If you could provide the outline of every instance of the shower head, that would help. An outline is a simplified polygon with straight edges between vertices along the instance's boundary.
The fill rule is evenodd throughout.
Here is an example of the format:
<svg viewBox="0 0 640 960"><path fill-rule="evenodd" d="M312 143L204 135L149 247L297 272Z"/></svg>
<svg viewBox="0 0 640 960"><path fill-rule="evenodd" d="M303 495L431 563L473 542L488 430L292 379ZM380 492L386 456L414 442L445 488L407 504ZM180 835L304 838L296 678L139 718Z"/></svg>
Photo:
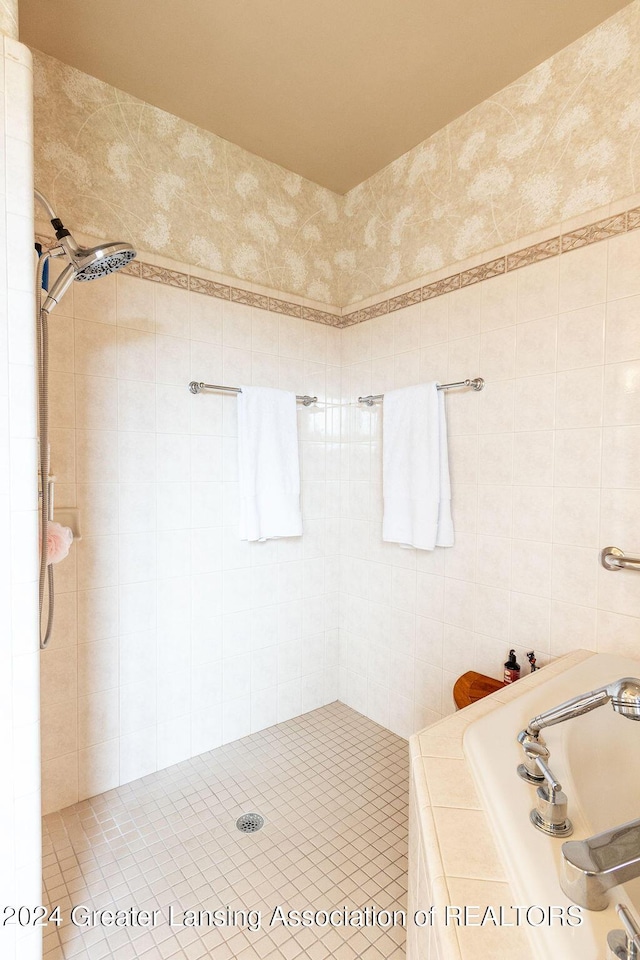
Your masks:
<svg viewBox="0 0 640 960"><path fill-rule="evenodd" d="M65 256L70 261L52 286L42 307L48 314L56 306L73 281L87 282L105 276L122 268L136 256L136 251L132 246L123 242L112 242L89 248L79 247L69 232L62 228L56 232Z"/></svg>
<svg viewBox="0 0 640 960"><path fill-rule="evenodd" d="M56 233L56 237L60 244L57 255L64 256L69 262L53 285L41 309L48 313L55 307L73 281L87 282L110 274L126 266L136 255L136 250L129 244L122 242L111 242L88 248L80 247L56 215L51 206L43 195L35 191L36 197L46 208Z"/></svg>
<svg viewBox="0 0 640 960"><path fill-rule="evenodd" d="M87 282L105 276L122 268L136 256L136 250L130 245L123 242L115 242L107 243L91 248L78 248L72 237L68 236L61 241L76 270L75 281Z"/></svg>
<svg viewBox="0 0 640 960"><path fill-rule="evenodd" d="M630 719L640 721L640 682L637 678L625 677L610 685L608 689L614 711Z"/></svg>
<svg viewBox="0 0 640 960"><path fill-rule="evenodd" d="M542 729L587 713L609 702L615 712L629 719L640 721L640 680L632 677L624 677L609 684L572 698L531 719L526 729L518 736L522 744L528 737L537 740Z"/></svg>

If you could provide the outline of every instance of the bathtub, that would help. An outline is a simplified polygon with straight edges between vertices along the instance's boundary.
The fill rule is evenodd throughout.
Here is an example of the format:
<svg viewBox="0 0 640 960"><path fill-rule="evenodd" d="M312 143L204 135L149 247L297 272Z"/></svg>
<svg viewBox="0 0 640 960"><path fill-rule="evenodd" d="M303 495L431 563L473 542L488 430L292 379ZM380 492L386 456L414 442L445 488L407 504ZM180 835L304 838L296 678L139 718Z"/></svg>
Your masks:
<svg viewBox="0 0 640 960"><path fill-rule="evenodd" d="M522 758L522 749L515 738L533 716L574 696L624 676L640 676L640 661L603 654L595 655L523 693L469 725L463 737L464 752L507 875L516 904L566 907L570 904L559 885L562 839L546 837L529 823L529 812L535 805L535 787L519 779L515 768ZM577 841L640 816L640 724L618 716L608 704L589 713L542 731L551 753L549 765L568 797L568 814L575 828L571 839ZM614 908L617 901L628 904L640 920L640 879L611 890L609 908L598 912L582 910L581 926L538 926L528 931L532 951L539 960L602 960L607 955L606 940L608 931L621 926Z"/></svg>

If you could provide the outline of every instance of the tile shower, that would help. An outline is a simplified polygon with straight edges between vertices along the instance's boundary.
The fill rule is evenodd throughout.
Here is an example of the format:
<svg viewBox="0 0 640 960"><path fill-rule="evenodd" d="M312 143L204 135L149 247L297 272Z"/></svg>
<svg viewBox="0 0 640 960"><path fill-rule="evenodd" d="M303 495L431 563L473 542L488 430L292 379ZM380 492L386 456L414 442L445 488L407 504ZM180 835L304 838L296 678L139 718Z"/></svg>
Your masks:
<svg viewBox="0 0 640 960"><path fill-rule="evenodd" d="M78 507L82 535L73 554L58 567L56 628L42 668L44 810L55 810L327 703L337 698L338 632L338 549L340 438L339 330L159 283L118 274L94 284L78 284L64 297L51 326L51 444L57 508ZM236 398L212 393L192 395L187 386L192 379L233 385L250 383L312 393L329 401L299 410L304 538L255 544L240 543L237 533Z"/></svg>
<svg viewBox="0 0 640 960"><path fill-rule="evenodd" d="M402 308L342 329L123 274L84 289L63 304L53 337L53 432L59 507L81 507L82 537L59 577L59 628L43 665L43 776L46 894L62 901L125 905L144 885L142 862L153 872L152 897L183 905L220 896L222 857L227 898L240 909L247 898L304 900L305 876L266 852L248 863L232 821L250 807L274 818L262 841L270 849L281 805L309 820L307 784L335 764L337 728L343 732L347 770L358 762L345 745L380 744L369 754L385 790L378 802L399 828L380 846L368 826L360 841L365 857L358 886L382 906L405 904L406 813L404 788L387 796L406 777L404 738L452 710L451 687L459 673L473 668L496 675L507 647L535 648L540 664L578 647L634 654L640 619L632 573L614 578L598 568L599 546L628 539L635 522L638 411L635 384L640 324L640 235L633 212L618 235ZM380 542L380 407L364 408L357 396L434 378L457 380L471 374L485 377L486 391L447 394L456 547L427 555ZM299 409L305 533L301 543L239 544L235 528L235 397L188 393L191 378L236 385L248 381L318 395L318 405ZM212 947L231 958L280 955L402 957L403 936L311 938L167 931L156 936L61 938L48 931L45 958L100 955L117 958L205 956ZM308 754L288 753L267 795L259 776L250 784L238 777L235 765L279 742L291 743L305 732ZM289 835L285 846L332 872L335 831L344 843L344 811L309 835ZM176 810L188 811L196 832L178 875L165 865L184 821ZM344 903L358 903L351 870L328 890ZM144 830L145 816L167 790L170 798ZM205 856L196 836L216 832ZM253 876L258 861L265 869L264 885ZM160 279L185 282L160 270ZM215 813L206 797L219 797Z"/></svg>
<svg viewBox="0 0 640 960"><path fill-rule="evenodd" d="M293 254L273 290L152 255L140 243L142 260L158 266L152 278L122 273L69 291L52 321L51 446L58 509L78 509L82 537L57 572L56 629L41 663L42 800L45 817L44 882L50 900L88 898L97 905L159 895L188 906L185 895L265 898L321 895L358 904L364 894L385 908L404 903L406 864L406 746L402 739L451 710L452 680L467 668L495 674L509 646L536 649L539 664L577 647L638 655L640 612L633 573L607 574L597 566L599 547L640 542L637 522L640 334L640 237L637 196L620 170L603 193L589 193L570 224L556 222L571 200L567 184L531 244L630 209L629 231L492 277L496 262L528 241L510 227L511 247L489 250L487 227L470 261L425 276L424 283L442 282L442 295L411 303L414 284L385 289L419 272L420 238L413 235L397 274L394 216L385 223L385 254L369 246L358 259L349 246L367 235L366 189L343 202L321 194L322 218L322 251L300 263ZM14 628L13 675L24 682L12 702L17 792L2 811L19 843L2 862L10 900L38 902L39 855L34 832L38 804L35 654L25 628L34 621L34 537L14 536L36 526L35 483L25 482L34 454L32 343L7 326L8 440L13 483L1 506L12 509L13 539L2 556L18 571L11 586ZM455 380L485 376L486 391L447 396L457 546L429 556L380 543L380 407L362 408L356 397L428 379ZM187 391L189 380L274 386L319 396L318 405L299 409L304 537L299 541L246 545L236 539L235 399ZM276 957L402 957L403 937L227 940L217 937L61 938L48 930L44 957L118 958ZM9 164L6 212L22 240L10 315L30 329L31 221L30 59L25 47L5 38L6 157L23 150L23 177ZM236 834L231 821L248 807L259 806L272 826L253 839ZM179 277L246 286L248 302L197 292ZM396 207L412 182L389 169L370 186ZM292 276L330 275L341 304L375 290L387 292L360 303L327 307L326 284L300 285ZM36 53L40 102L48 102L57 69L75 92L83 86ZM278 173L278 198L262 198L269 213L296 195L296 180ZM626 60L595 44L604 84ZM481 281L445 293L450 272L469 268ZM239 159L237 182L245 186L264 169ZM54 154L49 128L35 147L40 163ZM622 31L636 29L637 3L619 15ZM39 955L37 931L18 947L31 960ZM358 211L350 229L337 230L352 204ZM304 183L304 203L313 207L317 193ZM248 862L246 840L261 851ZM619 144L630 134L620 119Z"/></svg>

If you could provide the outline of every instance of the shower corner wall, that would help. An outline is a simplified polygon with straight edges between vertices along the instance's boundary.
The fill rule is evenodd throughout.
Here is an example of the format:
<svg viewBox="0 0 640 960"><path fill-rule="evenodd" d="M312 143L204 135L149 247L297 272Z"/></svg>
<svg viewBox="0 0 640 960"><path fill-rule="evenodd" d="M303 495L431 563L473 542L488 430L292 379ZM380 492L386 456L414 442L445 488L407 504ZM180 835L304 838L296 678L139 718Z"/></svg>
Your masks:
<svg viewBox="0 0 640 960"><path fill-rule="evenodd" d="M6 786L0 794L0 902L7 905L35 905L41 902L39 695L37 509L34 306L32 72L30 51L11 36L0 34L0 80L5 119L0 130L3 175L0 179L0 215L3 226L0 295L0 519L4 534L0 542L0 697L2 708L3 782ZM0 929L0 954L8 960L38 960L41 955L41 929L7 924ZM17 23L7 2L0 11L0 28L16 32Z"/></svg>

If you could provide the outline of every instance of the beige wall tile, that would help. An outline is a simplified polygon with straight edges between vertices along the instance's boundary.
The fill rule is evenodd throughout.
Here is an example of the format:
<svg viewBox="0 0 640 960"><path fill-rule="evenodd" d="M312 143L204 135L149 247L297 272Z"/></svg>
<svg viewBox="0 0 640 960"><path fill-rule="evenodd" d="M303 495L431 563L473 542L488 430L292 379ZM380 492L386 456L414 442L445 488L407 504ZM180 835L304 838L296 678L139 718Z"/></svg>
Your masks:
<svg viewBox="0 0 640 960"><path fill-rule="evenodd" d="M116 317L118 325L150 332L154 332L155 326L154 299L154 286L151 282L142 280L118 273L116 277L117 307Z"/></svg>
<svg viewBox="0 0 640 960"><path fill-rule="evenodd" d="M610 252L609 263L607 296L609 300L633 296L640 294L640 234L637 230L609 241Z"/></svg>
<svg viewBox="0 0 640 960"><path fill-rule="evenodd" d="M120 326L117 330L117 374L119 379L142 381L154 381L156 372L155 346L156 342L153 335L143 331L135 330Z"/></svg>
<svg viewBox="0 0 640 960"><path fill-rule="evenodd" d="M42 765L42 809L44 814L61 809L76 801L78 796L78 754L74 752L62 757L58 757L53 760L44 761Z"/></svg>
<svg viewBox="0 0 640 960"><path fill-rule="evenodd" d="M117 637L88 643L81 643L78 648L78 690L80 699L84 696L90 698L93 693L111 689L118 686L118 642Z"/></svg>
<svg viewBox="0 0 640 960"><path fill-rule="evenodd" d="M190 322L190 306L189 295L186 291L157 282L154 287L156 330L158 334L180 338L185 338L189 336Z"/></svg>
<svg viewBox="0 0 640 960"><path fill-rule="evenodd" d="M81 749L78 753L78 799L81 800L98 795L114 788L119 785L119 745L118 740L114 740Z"/></svg>
<svg viewBox="0 0 640 960"><path fill-rule="evenodd" d="M605 304L598 304L561 314L558 319L558 345L557 366L559 370L594 366L603 363Z"/></svg>
<svg viewBox="0 0 640 960"><path fill-rule="evenodd" d="M608 302L606 310L606 363L617 363L621 361L636 360L640 357L640 296L634 296Z"/></svg>
<svg viewBox="0 0 640 960"><path fill-rule="evenodd" d="M636 424L640 422L640 361L635 360L624 363L606 365L604 373L604 423L608 425L621 424Z"/></svg>
<svg viewBox="0 0 640 960"><path fill-rule="evenodd" d="M79 745L84 748L114 739L118 734L118 689L114 687L108 690L94 691L89 695L78 697L78 713Z"/></svg>
<svg viewBox="0 0 640 960"><path fill-rule="evenodd" d="M608 248L605 243L596 243L568 253L560 257L559 308L561 312L587 306L605 301L607 292L607 270Z"/></svg>
<svg viewBox="0 0 640 960"><path fill-rule="evenodd" d="M601 366L580 370L573 370L559 373L557 379L556 424L559 429L570 427L575 428L600 426L602 422L603 372Z"/></svg>
<svg viewBox="0 0 640 960"><path fill-rule="evenodd" d="M520 323L517 328L516 371L518 377L529 377L555 371L556 365L557 341L557 320L554 316L540 320L536 320Z"/></svg>
<svg viewBox="0 0 640 960"><path fill-rule="evenodd" d="M41 749L43 761L47 761L76 752L78 742L77 704L75 699L52 703L46 699L42 704L41 709Z"/></svg>
<svg viewBox="0 0 640 960"><path fill-rule="evenodd" d="M103 377L114 377L116 372L116 332L114 328L104 323L96 323L80 319L75 319L74 330L75 373Z"/></svg>
<svg viewBox="0 0 640 960"><path fill-rule="evenodd" d="M552 258L519 271L517 275L518 279L517 308L517 322L521 323L540 318L557 315L558 311L559 264L558 259Z"/></svg>
<svg viewBox="0 0 640 960"><path fill-rule="evenodd" d="M73 300L74 316L86 320L112 324L116 323L116 279L115 275L100 278L100 283L90 282L81 282L73 284Z"/></svg>

